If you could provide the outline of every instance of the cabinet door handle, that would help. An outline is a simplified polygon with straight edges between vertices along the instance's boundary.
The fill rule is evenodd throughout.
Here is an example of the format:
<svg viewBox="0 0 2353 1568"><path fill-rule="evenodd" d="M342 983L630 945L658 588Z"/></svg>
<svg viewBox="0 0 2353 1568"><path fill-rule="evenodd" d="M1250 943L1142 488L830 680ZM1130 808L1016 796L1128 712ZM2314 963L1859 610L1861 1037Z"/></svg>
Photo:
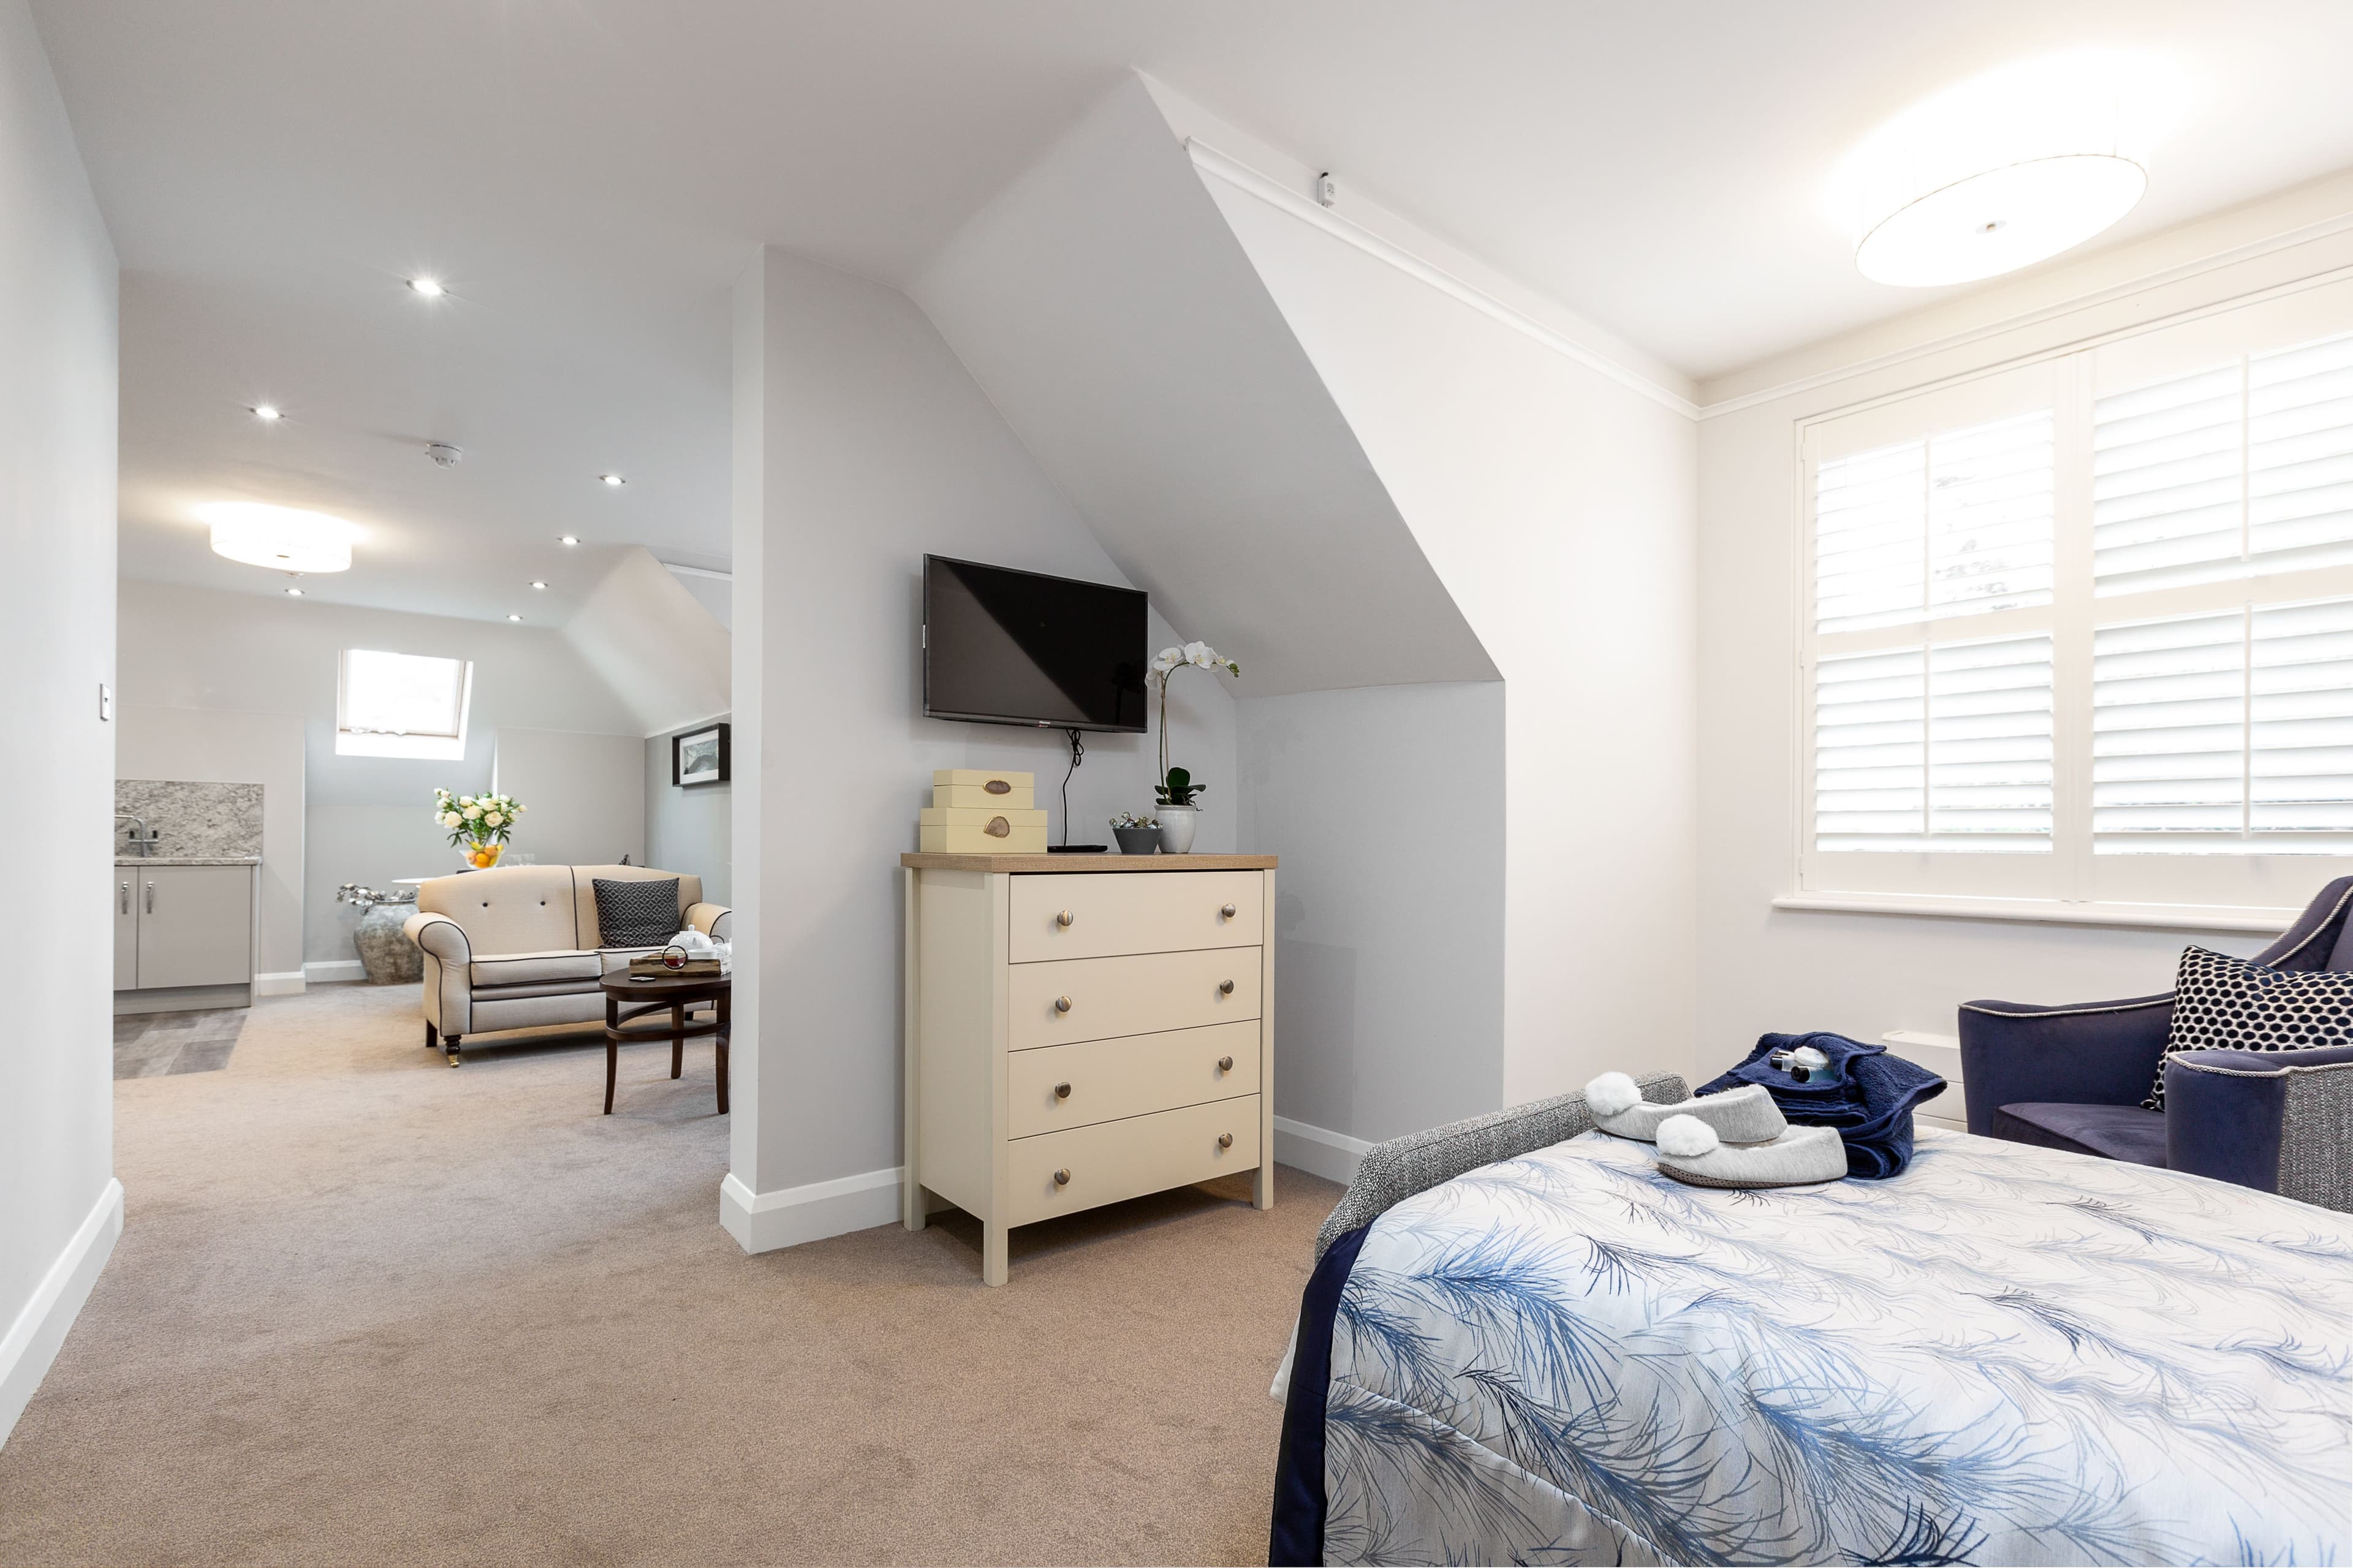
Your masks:
<svg viewBox="0 0 2353 1568"><path fill-rule="evenodd" d="M1237 910L1236 906L1230 902L1221 906L1220 914L1222 919L1229 921L1236 918Z"/></svg>
<svg viewBox="0 0 2353 1568"><path fill-rule="evenodd" d="M1061 1082L1054 1086L1053 1093L1058 1100L1067 1100L1071 1092L1071 1085L1068 1082Z"/></svg>
<svg viewBox="0 0 2353 1568"><path fill-rule="evenodd" d="M1229 1149L1232 1146L1234 1140L1233 1135L1229 1132L1220 1134L1218 1140L1218 1146L1221 1151Z"/></svg>
<svg viewBox="0 0 2353 1568"><path fill-rule="evenodd" d="M1064 995L1057 998L1054 1004L1055 1010L1059 1014L1068 1014L1071 1009L1072 1004L1070 996Z"/></svg>
<svg viewBox="0 0 2353 1568"><path fill-rule="evenodd" d="M120 905L120 912L126 915L131 914L131 883L126 881L120 885L121 900Z"/></svg>
<svg viewBox="0 0 2353 1568"><path fill-rule="evenodd" d="M1059 1187L1067 1185L1071 1179L1071 1172L1066 1168L1056 1170L1053 1175L1054 1184Z"/></svg>
<svg viewBox="0 0 2353 1568"><path fill-rule="evenodd" d="M1221 995L1231 995L1235 989L1235 981L1229 979L1220 983L1218 989Z"/></svg>
<svg viewBox="0 0 2353 1568"><path fill-rule="evenodd" d="M1234 1066L1234 1059L1230 1055L1219 1058L1217 1064L1219 1072L1230 1072Z"/></svg>
<svg viewBox="0 0 2353 1568"><path fill-rule="evenodd" d="M154 910L155 882L148 881L145 885L144 908L145 912L153 913Z"/></svg>

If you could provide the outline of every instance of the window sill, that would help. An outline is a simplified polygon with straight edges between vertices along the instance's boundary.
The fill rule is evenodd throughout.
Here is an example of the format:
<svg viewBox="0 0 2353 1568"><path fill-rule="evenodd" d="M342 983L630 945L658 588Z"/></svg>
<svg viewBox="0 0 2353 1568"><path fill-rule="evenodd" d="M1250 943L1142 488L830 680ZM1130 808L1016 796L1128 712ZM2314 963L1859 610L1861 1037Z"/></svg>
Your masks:
<svg viewBox="0 0 2353 1568"><path fill-rule="evenodd" d="M2288 929L2301 910L2254 907L2073 902L1942 895L1800 892L1776 897L1771 902L1774 909L1806 911L1873 914L2171 930L2212 931L2276 934Z"/></svg>

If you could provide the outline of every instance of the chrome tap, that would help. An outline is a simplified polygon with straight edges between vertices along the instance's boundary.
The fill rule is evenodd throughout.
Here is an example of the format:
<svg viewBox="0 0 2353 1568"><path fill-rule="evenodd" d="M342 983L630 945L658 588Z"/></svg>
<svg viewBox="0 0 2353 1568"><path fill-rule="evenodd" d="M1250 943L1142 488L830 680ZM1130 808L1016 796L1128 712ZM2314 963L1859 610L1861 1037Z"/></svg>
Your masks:
<svg viewBox="0 0 2353 1568"><path fill-rule="evenodd" d="M128 843L136 857L143 858L148 857L160 839L160 830L150 830L142 816L132 813L120 812L113 815L116 821L127 819L137 825L127 837Z"/></svg>

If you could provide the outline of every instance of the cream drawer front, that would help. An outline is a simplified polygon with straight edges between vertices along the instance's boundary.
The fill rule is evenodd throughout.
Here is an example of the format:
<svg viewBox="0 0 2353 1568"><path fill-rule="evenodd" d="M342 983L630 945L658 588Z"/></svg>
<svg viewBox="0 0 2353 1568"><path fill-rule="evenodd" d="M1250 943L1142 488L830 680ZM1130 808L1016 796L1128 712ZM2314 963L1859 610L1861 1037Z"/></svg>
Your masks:
<svg viewBox="0 0 2353 1568"><path fill-rule="evenodd" d="M1260 1099L1248 1096L1016 1140L1009 1144L1008 1225L1021 1225L1259 1166Z"/></svg>
<svg viewBox="0 0 2353 1568"><path fill-rule="evenodd" d="M1261 949L1247 947L1010 965L1008 1044L1012 1050L1186 1028L1260 1017Z"/></svg>
<svg viewBox="0 0 2353 1568"><path fill-rule="evenodd" d="M1020 875L1013 878L1010 892L1010 957L1015 963L1261 944L1263 938L1263 875L1257 871Z"/></svg>
<svg viewBox="0 0 2353 1568"><path fill-rule="evenodd" d="M1016 1139L1261 1091L1259 1023L1251 1020L1159 1034L1086 1042L1012 1053L1008 1067L1008 1134Z"/></svg>

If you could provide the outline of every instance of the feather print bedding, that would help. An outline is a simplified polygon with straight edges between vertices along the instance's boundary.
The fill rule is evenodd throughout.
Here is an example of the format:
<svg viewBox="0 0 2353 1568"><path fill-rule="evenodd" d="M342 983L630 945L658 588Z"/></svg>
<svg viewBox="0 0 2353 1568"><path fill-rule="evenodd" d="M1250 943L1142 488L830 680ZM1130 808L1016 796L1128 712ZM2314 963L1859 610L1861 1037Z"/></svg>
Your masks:
<svg viewBox="0 0 2353 1568"><path fill-rule="evenodd" d="M2348 1216L2195 1177L1922 1128L1915 1163L1896 1179L1764 1193L1688 1188L1657 1173L1645 1146L1594 1133L1460 1177L1399 1204L1328 1252L1303 1312L1277 1495L1275 1559L1356 1563L2342 1563L2352 1560L2353 1223Z"/></svg>

